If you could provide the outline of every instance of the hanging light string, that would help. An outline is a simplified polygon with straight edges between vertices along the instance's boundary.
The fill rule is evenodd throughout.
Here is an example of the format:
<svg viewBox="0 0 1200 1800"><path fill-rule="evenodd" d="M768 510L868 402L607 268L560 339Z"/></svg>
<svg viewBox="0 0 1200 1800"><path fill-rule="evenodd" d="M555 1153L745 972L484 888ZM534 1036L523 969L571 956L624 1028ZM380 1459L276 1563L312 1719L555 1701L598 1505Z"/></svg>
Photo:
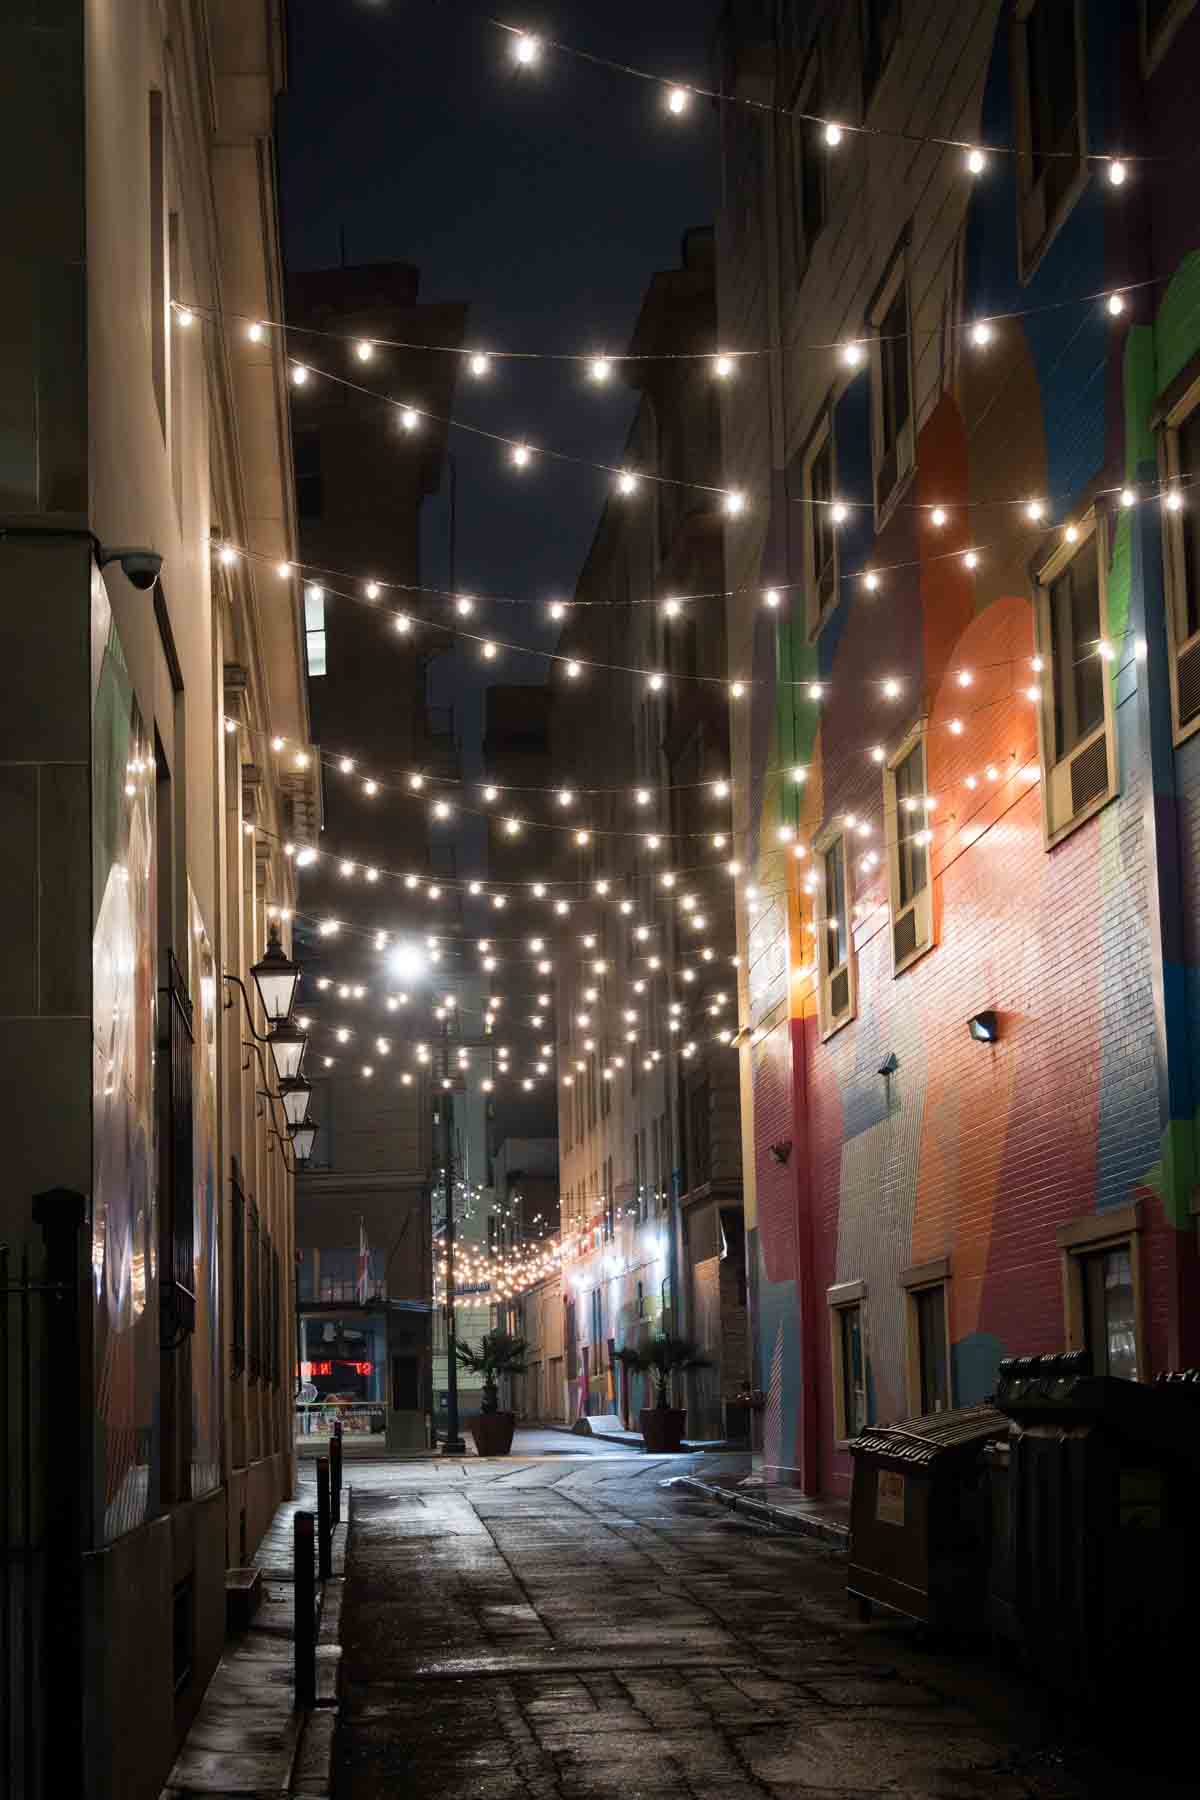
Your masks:
<svg viewBox="0 0 1200 1800"><path fill-rule="evenodd" d="M766 115L820 126L826 148L835 150L845 137L872 138L963 152L965 173L975 177L985 172L989 158L1015 158L1029 154L1013 145L917 132L902 128L851 122L697 84L676 82L648 70L534 33L491 16L484 21L508 36L510 56L519 69L529 71L538 67L547 51L642 82L661 90L666 111L677 118L688 112L692 98L709 100ZM1131 169L1145 164L1168 163L1175 159L1111 150L1085 152L1082 159L1106 169L1111 187L1124 187ZM1045 151L1046 159L1081 160L1077 150Z"/></svg>
<svg viewBox="0 0 1200 1800"><path fill-rule="evenodd" d="M339 331L195 302L170 302L176 321L186 330L199 319L208 319L224 328L226 320L235 322L256 343L266 342L266 334L310 337L347 346L353 361L364 366L372 363L377 352L391 349L451 356L464 362L475 379L485 379L492 371L492 364L507 361L568 363L586 368L591 386L604 389L618 365L669 363L706 363L714 379L725 382L736 375L738 363L775 355L778 347L769 345L698 351L657 352L533 351L409 341L381 335ZM976 348L990 347L1000 326L1076 307L1105 306L1114 317L1124 310L1130 296L1165 282L1170 277L1154 276L1037 304L955 320L946 325L914 327L903 333L870 333L857 338L808 340L789 347L788 356L844 356L849 342L866 349L885 343L941 338L947 333L966 334ZM328 373L296 361L309 375ZM1111 311L1114 296L1122 302L1117 312Z"/></svg>

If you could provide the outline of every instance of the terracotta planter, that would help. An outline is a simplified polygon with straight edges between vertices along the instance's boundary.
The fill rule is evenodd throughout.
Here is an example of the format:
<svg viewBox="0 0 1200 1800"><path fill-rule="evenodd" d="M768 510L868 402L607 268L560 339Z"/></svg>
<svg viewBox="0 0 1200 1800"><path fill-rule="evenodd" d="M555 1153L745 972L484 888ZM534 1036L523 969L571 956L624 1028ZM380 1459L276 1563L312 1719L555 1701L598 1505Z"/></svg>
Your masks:
<svg viewBox="0 0 1200 1800"><path fill-rule="evenodd" d="M686 1413L683 1409L655 1408L642 1409L640 1413L640 1425L646 1452L659 1454L680 1452L686 1423Z"/></svg>
<svg viewBox="0 0 1200 1800"><path fill-rule="evenodd" d="M482 1457L508 1455L511 1450L515 1427L515 1415L511 1412L498 1411L493 1413L480 1414L469 1421L469 1429L474 1439L478 1454Z"/></svg>

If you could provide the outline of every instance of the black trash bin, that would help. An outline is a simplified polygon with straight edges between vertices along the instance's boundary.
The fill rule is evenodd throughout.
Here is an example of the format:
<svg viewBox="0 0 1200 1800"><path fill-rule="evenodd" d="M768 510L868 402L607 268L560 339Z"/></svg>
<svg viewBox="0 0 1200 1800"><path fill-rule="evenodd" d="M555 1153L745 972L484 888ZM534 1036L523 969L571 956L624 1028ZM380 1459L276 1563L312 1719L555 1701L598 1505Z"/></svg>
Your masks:
<svg viewBox="0 0 1200 1800"><path fill-rule="evenodd" d="M1130 1707L1191 1724L1191 1658L1200 1588L1195 1522L1200 1459L1200 1371L1161 1377L1152 1385L1092 1375L1086 1351L1064 1355L1007 1359L1001 1364L995 1404L1014 1421L1011 1449L1013 1596L1025 1654L1044 1683L1076 1702L1102 1708L1119 1705L1127 1718Z"/></svg>
<svg viewBox="0 0 1200 1800"><path fill-rule="evenodd" d="M986 1628L990 1496L979 1452L991 1441L1008 1436L1008 1418L986 1403L923 1416L896 1425L871 1427L850 1444L854 1467L851 1509L851 1543L846 1591L865 1617L876 1602L940 1629L980 1632Z"/></svg>

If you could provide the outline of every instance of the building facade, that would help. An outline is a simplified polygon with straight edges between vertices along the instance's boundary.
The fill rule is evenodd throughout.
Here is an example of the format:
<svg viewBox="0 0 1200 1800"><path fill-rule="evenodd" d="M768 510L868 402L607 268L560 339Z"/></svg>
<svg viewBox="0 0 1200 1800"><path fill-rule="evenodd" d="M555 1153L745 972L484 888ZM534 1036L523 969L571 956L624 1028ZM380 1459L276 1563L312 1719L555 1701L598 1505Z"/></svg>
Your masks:
<svg viewBox="0 0 1200 1800"><path fill-rule="evenodd" d="M435 625L399 631L411 611L429 618L435 607L412 593L422 580L421 523L423 504L437 494L447 465L446 427L458 373L458 357L412 347L460 343L466 308L419 302L419 270L405 263L383 263L292 273L288 281L288 352L309 374L293 398L293 431L309 696L324 789L323 830L296 843L321 853L301 871L297 936L313 978L305 994L313 1036L311 1113L319 1128L311 1160L298 1184L299 1290L305 1361L318 1421L340 1412L346 1428L383 1430L393 1448L424 1446L435 1386L431 1316L435 1142L427 1066L414 1061L414 1046L428 1036L434 966L395 967L396 941L427 950L428 908L423 899L406 897L397 918L395 878L409 872L454 889L454 851L431 826L428 796L460 773L453 712L430 703L431 670L454 640ZM422 413L422 426L399 443L394 411L378 394L400 394ZM439 911L452 929L461 915L449 896Z"/></svg>
<svg viewBox="0 0 1200 1800"><path fill-rule="evenodd" d="M571 1414L618 1412L635 1424L649 1386L614 1362L614 1352L659 1330L695 1337L711 1366L688 1377L686 1399L692 1436L723 1437L726 1405L747 1386L740 1135L736 1062L716 1037L721 1022L733 1028L736 991L728 816L729 735L721 595L725 589L719 492L719 418L707 357L717 345L713 233L698 229L685 237L680 267L654 276L644 299L623 373L640 394L624 465L650 477L635 505L617 493L604 511L559 648L586 668L587 693L562 684L554 714L555 761L590 799L599 847L580 861L605 886L593 922L565 939L558 961L559 1104L565 1363ZM654 686L637 671L661 672Z"/></svg>
<svg viewBox="0 0 1200 1800"><path fill-rule="evenodd" d="M243 322L282 316L271 119L285 60L280 7L64 4L8 13L0 28L6 164L24 172L0 197L8 257L1 366L0 583L6 602L0 761L8 832L0 986L0 1055L15 1128L1 1206L4 1424L5 1633L0 1682L0 1760L22 1795L157 1796L224 1643L226 1569L246 1563L291 1484L293 1155L263 1045L265 1021L249 977L275 923L288 945L295 886L282 844L319 803L311 774L266 752L271 733L308 744L297 588L270 570L296 554L285 368L271 340L251 341Z"/></svg>
<svg viewBox="0 0 1200 1800"><path fill-rule="evenodd" d="M778 344L772 358L747 358L724 395L726 475L754 497L727 532L729 668L754 679L755 705L734 724L735 825L744 859L738 914L749 1259L767 1477L838 1495L851 1480L846 1443L863 1425L973 1401L989 1393L1001 1355L1086 1346L1098 1370L1141 1380L1196 1360L1195 980L1196 592L1192 455L1200 340L1192 299L1198 234L1178 168L1187 140L1185 71L1200 47L1195 5L1036 0L961 8L876 1L857 7L784 4L728 8L722 42L724 208L718 231L721 341L732 350Z"/></svg>

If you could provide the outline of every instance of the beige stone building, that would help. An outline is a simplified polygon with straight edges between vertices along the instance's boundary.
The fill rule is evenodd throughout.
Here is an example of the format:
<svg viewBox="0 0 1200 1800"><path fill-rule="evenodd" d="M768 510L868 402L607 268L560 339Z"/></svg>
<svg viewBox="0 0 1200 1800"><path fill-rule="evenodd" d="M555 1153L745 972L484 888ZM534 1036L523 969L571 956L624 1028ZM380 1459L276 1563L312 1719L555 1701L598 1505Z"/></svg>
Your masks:
<svg viewBox="0 0 1200 1800"><path fill-rule="evenodd" d="M281 5L228 0L52 0L0 16L3 278L0 284L0 785L7 853L0 891L0 1067L11 1127L0 1209L5 1309L3 1530L8 1556L0 1662L0 1759L15 1775L14 1793L157 1796L224 1642L226 1569L246 1562L292 1481L293 1185L273 1075L231 975L246 983L257 1036L266 1026L248 971L264 951L272 908L288 942L294 885L283 843L314 823L320 802L309 761L297 584L275 570L296 551L285 373L275 334L246 327L282 316L271 117L284 66Z"/></svg>

